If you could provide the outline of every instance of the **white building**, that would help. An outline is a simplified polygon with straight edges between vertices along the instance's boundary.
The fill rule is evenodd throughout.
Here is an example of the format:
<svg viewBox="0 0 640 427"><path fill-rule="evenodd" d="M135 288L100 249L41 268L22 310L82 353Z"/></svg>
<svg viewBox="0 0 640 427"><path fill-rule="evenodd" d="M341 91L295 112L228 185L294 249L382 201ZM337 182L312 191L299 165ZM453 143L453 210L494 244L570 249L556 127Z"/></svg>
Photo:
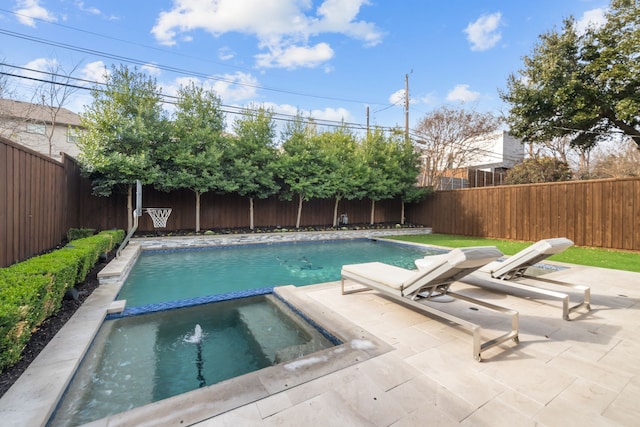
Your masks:
<svg viewBox="0 0 640 427"><path fill-rule="evenodd" d="M504 181L506 171L524 160L525 149L521 140L510 135L505 131L498 131L456 144L446 143L426 148L421 156L422 170L418 180L418 186L431 186L437 189L448 189L465 188L472 186L501 185Z"/></svg>
<svg viewBox="0 0 640 427"><path fill-rule="evenodd" d="M525 152L525 148L521 139L513 137L505 131L499 131L475 139L470 143L478 147L478 151L475 155L468 158L463 167L494 172L500 172L511 168L520 163L524 160Z"/></svg>
<svg viewBox="0 0 640 427"><path fill-rule="evenodd" d="M0 135L13 141L57 160L61 160L61 151L73 157L77 157L79 149L76 143L78 134L82 129L79 116L67 109L46 106L39 104L30 103L6 99L0 99Z"/></svg>

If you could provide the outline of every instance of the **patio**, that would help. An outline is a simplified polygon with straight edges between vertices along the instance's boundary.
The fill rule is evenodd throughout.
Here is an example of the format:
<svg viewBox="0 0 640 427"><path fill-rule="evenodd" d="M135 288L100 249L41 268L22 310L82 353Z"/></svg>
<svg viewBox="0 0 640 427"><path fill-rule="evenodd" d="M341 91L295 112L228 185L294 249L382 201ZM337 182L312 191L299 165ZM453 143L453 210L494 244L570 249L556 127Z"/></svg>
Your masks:
<svg viewBox="0 0 640 427"><path fill-rule="evenodd" d="M336 312L391 345L393 351L287 391L239 408L199 424L205 426L335 425L342 426L488 425L495 426L532 425L563 426L636 425L640 415L640 344L637 340L640 274L572 265L570 269L552 273L551 277L592 286L592 309L568 321L561 320L557 302L542 302L489 293L475 288L468 288L474 295L520 311L520 344L503 346L490 350L480 364L471 357L469 333L396 304L373 292L341 296L339 282L296 289L324 309Z"/></svg>

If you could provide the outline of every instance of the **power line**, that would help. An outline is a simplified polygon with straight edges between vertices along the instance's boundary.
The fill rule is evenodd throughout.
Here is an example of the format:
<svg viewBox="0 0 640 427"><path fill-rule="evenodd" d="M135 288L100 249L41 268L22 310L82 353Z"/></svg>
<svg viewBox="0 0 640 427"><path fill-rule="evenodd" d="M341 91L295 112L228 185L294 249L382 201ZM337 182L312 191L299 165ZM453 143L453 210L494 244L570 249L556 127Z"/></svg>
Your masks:
<svg viewBox="0 0 640 427"><path fill-rule="evenodd" d="M50 72L12 65L0 62L0 66L6 66L26 71L43 74L63 79L68 81L59 81L20 75L0 71L0 75L44 83L68 87L81 90L96 90L103 91L95 86L105 86L106 83L98 82ZM362 131L366 130L366 125L358 123L354 123L324 119L316 119L310 116L306 118L320 126L331 127L345 127L352 130ZM239 115L254 112L254 109L221 104L221 111L225 113ZM282 122L294 122L297 118L296 116L283 113L272 112L272 116L274 120ZM510 159L499 153L481 149L477 149L474 151L484 153L485 156L501 160ZM162 99L162 102L171 105L176 105L179 97L173 95L163 94L159 94ZM73 80L93 84L95 88L89 88L85 86L69 83L68 80ZM414 130L410 130L410 135L415 142L419 141L423 138ZM376 128L386 131L394 131L399 127L376 126ZM464 150L470 148L459 143L453 143ZM511 158L512 162L520 159Z"/></svg>
<svg viewBox="0 0 640 427"><path fill-rule="evenodd" d="M0 71L0 75L44 83L67 87L74 89L85 90L94 90L103 91L94 86L105 86L105 83L98 82L55 73L15 66L0 62L0 66L6 66L30 72L44 74L63 79L68 81L59 81L16 74ZM319 119L309 116L308 119L321 126L334 127L345 127L355 130L366 130L366 125L356 123L325 119ZM229 105L221 104L221 111L230 114L243 114L255 111L254 109ZM273 111L272 113L274 120L289 122L295 121L297 116ZM171 105L177 105L178 96L161 93L162 102ZM69 83L68 80L74 80L92 84L95 88L89 88L86 86ZM384 130L391 130L394 128L382 127L378 127Z"/></svg>
<svg viewBox="0 0 640 427"><path fill-rule="evenodd" d="M97 86L106 86L106 83L94 81L57 73L27 68L0 62L0 66L4 66L33 73L37 73L47 75L52 77L52 79L39 78L0 71L0 75L44 83L67 87L80 90L95 90L104 91ZM356 123L325 119L317 119L309 116L305 118L320 126L331 127L345 127L352 130L365 131L367 128L366 124ZM222 112L230 114L240 115L256 111L251 108L220 104ZM476 147L475 152L482 153L487 157L503 160L519 161L521 159L515 158L509 158L503 154L482 149ZM282 122L294 122L298 116L272 111L272 116L274 120ZM174 95L165 94L159 93L163 103L171 105L177 105L179 97ZM410 129L409 134L413 141L417 143L424 138L416 130ZM389 132L400 128L397 126L376 126L376 128ZM469 150L469 147L464 145L460 142L449 144L452 146L457 146L461 149ZM77 84L69 83L69 80L91 84L93 88ZM59 78L64 81L53 80L54 78Z"/></svg>
<svg viewBox="0 0 640 427"><path fill-rule="evenodd" d="M207 74L160 64L156 64L151 61L146 61L92 49L85 48L65 43L53 41L8 30L0 29L0 33L12 37L32 42L97 56L140 66L147 66L151 64L154 68L178 74L210 80L219 81L231 84L298 96L342 102L364 104L381 105L380 103L370 102L345 98L338 98L314 94L310 94L289 90L270 87L232 80Z"/></svg>

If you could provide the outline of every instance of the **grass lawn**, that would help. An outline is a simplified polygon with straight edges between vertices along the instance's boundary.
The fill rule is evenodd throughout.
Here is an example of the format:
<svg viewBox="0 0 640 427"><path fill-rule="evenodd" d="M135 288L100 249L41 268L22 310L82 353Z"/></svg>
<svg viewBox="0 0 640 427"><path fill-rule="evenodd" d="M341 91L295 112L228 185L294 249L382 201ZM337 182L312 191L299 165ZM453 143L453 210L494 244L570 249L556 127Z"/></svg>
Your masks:
<svg viewBox="0 0 640 427"><path fill-rule="evenodd" d="M615 269L636 272L640 272L640 253L574 246L561 253L551 256L549 260L568 263ZM426 234L422 235L411 235L390 237L393 239L454 248L469 246L496 246L506 255L512 255L528 246L534 242L522 242L484 238L439 234Z"/></svg>

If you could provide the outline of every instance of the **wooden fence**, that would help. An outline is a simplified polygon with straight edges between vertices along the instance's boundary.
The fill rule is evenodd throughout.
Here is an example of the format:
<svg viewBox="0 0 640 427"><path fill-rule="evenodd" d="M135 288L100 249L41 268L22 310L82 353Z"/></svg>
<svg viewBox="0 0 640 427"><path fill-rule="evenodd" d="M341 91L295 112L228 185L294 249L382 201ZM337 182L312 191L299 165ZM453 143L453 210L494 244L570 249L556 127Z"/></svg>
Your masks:
<svg viewBox="0 0 640 427"><path fill-rule="evenodd" d="M77 226L98 229L127 228L127 199L125 193L116 193L110 198L90 196L90 187L84 179L80 193ZM200 225L201 230L216 229L245 228L249 227L249 198L231 194L205 193L201 196ZM160 207L171 207L172 212L167 222L166 230L195 230L195 193L189 190L178 190L166 193L156 190L149 186L143 186L143 208ZM254 200L254 226L259 227L279 227L288 228L295 227L297 212L297 201L284 201L274 197L262 200L258 199ZM312 226L331 226L333 218L334 200L323 200L314 199L304 202L301 219L301 227ZM350 223L369 223L371 202L367 200L342 200L339 205L339 214L346 213ZM401 203L398 199L377 202L375 208L375 223L400 222ZM150 216L145 213L139 220L139 231L150 231L154 230Z"/></svg>
<svg viewBox="0 0 640 427"><path fill-rule="evenodd" d="M0 140L0 267L8 265L54 247L62 241L68 229L66 213L67 195L65 168L63 164L1 137Z"/></svg>
<svg viewBox="0 0 640 427"><path fill-rule="evenodd" d="M565 236L573 240L577 245L640 251L640 178L615 180L575 181L560 183L490 187L438 192L423 202L407 206L406 215L407 222L432 227L434 232L530 241L551 237ZM125 192L116 192L109 198L91 195L91 182L80 175L80 169L73 158L63 156L62 164L0 137L0 268L54 247L63 241L68 228L127 229L127 200ZM201 198L201 229L247 228L249 223L249 200L245 197L207 193ZM188 190L163 193L145 185L143 192L143 207L171 207L173 211L167 223L167 230L195 230L195 194ZM283 201L274 197L255 201L255 226L292 228L296 223L297 201ZM304 203L301 226L330 226L333 218L333 200L311 200ZM340 201L339 214L347 213L350 224L369 223L371 204L369 200ZM376 202L375 219L377 223L400 223L401 204L398 200ZM140 218L139 231L152 231L154 225L146 213Z"/></svg>
<svg viewBox="0 0 640 427"><path fill-rule="evenodd" d="M640 178L628 179L618 179L491 187L438 192L423 203L409 206L407 217L410 221L430 225L434 232L527 241L535 241L543 238L563 236L573 240L576 245L583 246L630 250L640 250Z"/></svg>

